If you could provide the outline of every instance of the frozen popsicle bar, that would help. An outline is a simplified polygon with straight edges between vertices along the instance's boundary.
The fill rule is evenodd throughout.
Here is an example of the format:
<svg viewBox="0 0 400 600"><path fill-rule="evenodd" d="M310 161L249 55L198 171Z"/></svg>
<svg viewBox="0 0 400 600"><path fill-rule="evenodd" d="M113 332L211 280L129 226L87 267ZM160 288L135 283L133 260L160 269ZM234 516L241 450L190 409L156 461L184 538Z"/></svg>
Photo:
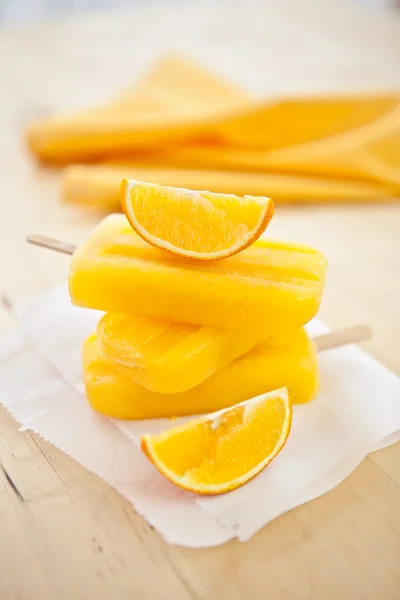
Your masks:
<svg viewBox="0 0 400 600"><path fill-rule="evenodd" d="M304 403L314 399L318 388L318 367L315 349L304 329L300 329L287 336L280 336L263 343L216 373L199 385L185 392L174 394L161 394L150 391L134 383L127 369L119 372L112 366L104 361L99 354L96 335L90 336L83 344L83 371L87 398L93 409L107 416L123 419L143 419L180 416L212 412L230 406L268 391L287 385L294 403Z"/></svg>
<svg viewBox="0 0 400 600"><path fill-rule="evenodd" d="M318 311L324 286L326 261L321 253L311 248L277 241L260 241L235 256L210 263L182 258L154 248L135 234L123 215L109 215L93 232L87 241L76 250L71 260L69 279L70 296L74 305L117 313L225 329L256 330L265 338L296 329L309 321Z"/></svg>
<svg viewBox="0 0 400 600"><path fill-rule="evenodd" d="M100 355L108 364L116 369L124 367L135 383L155 392L167 394L182 392L199 384L216 372L250 350L263 339L258 331L250 330L238 331L163 321L127 315L108 313L100 319L97 329L97 336Z"/></svg>

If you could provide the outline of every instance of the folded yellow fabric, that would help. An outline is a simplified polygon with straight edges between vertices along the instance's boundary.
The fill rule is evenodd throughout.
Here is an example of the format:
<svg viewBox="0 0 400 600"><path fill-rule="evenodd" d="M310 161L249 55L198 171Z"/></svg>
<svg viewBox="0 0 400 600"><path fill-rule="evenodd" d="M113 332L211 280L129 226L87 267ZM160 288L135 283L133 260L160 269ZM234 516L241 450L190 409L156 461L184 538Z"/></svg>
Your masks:
<svg viewBox="0 0 400 600"><path fill-rule="evenodd" d="M93 160L113 153L135 149L158 148L169 142L204 137L206 124L220 118L228 112L254 104L249 94L211 74L191 61L179 56L170 56L159 62L137 87L127 91L103 106L89 109L71 114L42 119L31 124L26 131L29 147L42 159L49 162L64 163Z"/></svg>
<svg viewBox="0 0 400 600"><path fill-rule="evenodd" d="M104 161L104 164L136 167L157 164L164 167L175 167L205 170L209 169L289 174L302 176L331 178L333 183L338 180L360 182L373 182L386 186L388 195L397 195L400 191L400 102L390 113L368 125L353 131L273 151L243 148L235 146L210 144L200 144L188 146L181 145L149 154L142 153L139 157L129 156Z"/></svg>
<svg viewBox="0 0 400 600"><path fill-rule="evenodd" d="M277 201L288 203L296 202L315 203L324 201L341 202L361 202L394 199L394 194L382 187L372 184L351 181L253 172L248 172L170 168L166 167L89 165L70 165L64 170L62 181L62 195L65 201L94 206L106 211L120 211L120 182L124 177L170 186L201 190L240 194L262 195L266 193Z"/></svg>
<svg viewBox="0 0 400 600"><path fill-rule="evenodd" d="M270 195L278 200L331 201L376 200L397 197L400 193L400 95L382 94L292 98L274 102L261 102L188 60L178 56L171 56L160 62L141 83L103 106L70 115L47 119L32 124L27 133L30 148L43 160L63 164L74 162L104 162L107 166L84 169L71 168L66 171L63 184L64 198L115 209L116 204L114 180L117 174L162 184L224 192Z"/></svg>
<svg viewBox="0 0 400 600"><path fill-rule="evenodd" d="M276 172L287 172L310 175L359 179L383 184L394 193L400 194L400 99L394 103L390 110L374 120L354 130L350 130L337 135L265 153L263 159L259 156L259 167L264 159L264 169Z"/></svg>

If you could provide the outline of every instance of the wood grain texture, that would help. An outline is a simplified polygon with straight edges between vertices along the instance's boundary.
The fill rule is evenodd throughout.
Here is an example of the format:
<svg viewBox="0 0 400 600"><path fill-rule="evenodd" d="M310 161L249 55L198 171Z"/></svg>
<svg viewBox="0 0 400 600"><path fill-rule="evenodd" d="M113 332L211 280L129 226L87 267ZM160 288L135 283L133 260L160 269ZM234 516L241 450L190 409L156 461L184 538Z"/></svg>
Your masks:
<svg viewBox="0 0 400 600"><path fill-rule="evenodd" d="M28 432L20 433L7 412L0 410L0 596L1 600L107 600L172 600L262 599L311 600L364 599L397 600L400 596L400 445L370 455L345 482L328 494L277 519L247 543L232 542L221 547L196 551L168 546L116 492L47 443ZM371 13L341 0L284 2L246 2L246 12L239 2L165 4L159 7L154 21L154 7L141 6L128 13L93 14L42 25L0 30L0 132L0 210L0 290L16 301L66 279L69 258L25 244L26 233L36 232L77 243L102 216L91 211L61 204L58 193L59 173L36 165L24 148L22 133L25 124L36 115L103 100L145 70L149 62L167 50L181 50L253 90L267 95L341 89L400 89L400 18ZM362 346L400 375L400 284L400 204L347 206L278 207L269 232L274 236L312 244L324 251L329 259L328 283L320 316L334 328L361 322L371 324L376 335ZM13 326L8 316L0 313L0 327L4 330Z"/></svg>

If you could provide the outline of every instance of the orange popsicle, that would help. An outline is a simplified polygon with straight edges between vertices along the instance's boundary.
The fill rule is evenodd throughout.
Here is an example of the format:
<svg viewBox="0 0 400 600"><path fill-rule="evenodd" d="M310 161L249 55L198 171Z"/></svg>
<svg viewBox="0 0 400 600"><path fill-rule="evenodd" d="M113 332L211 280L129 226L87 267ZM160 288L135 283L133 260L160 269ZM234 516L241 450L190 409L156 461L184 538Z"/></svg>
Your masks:
<svg viewBox="0 0 400 600"><path fill-rule="evenodd" d="M97 338L100 355L108 364L116 369L125 368L135 383L155 392L167 394L182 392L199 384L216 372L253 348L262 338L257 331L237 331L156 320L133 316L108 313L100 321L97 328Z"/></svg>
<svg viewBox="0 0 400 600"><path fill-rule="evenodd" d="M152 392L138 385L131 379L129 367L120 367L119 371L101 358L98 349L96 335L90 336L83 345L83 370L87 398L94 410L111 417L125 419L143 419L167 417L206 413L228 407L271 390L287 385L289 389L293 403L303 403L312 400L316 396L318 385L318 369L316 351L305 330L301 328L287 336L278 336L262 343L252 350L216 373L199 385L185 392L169 395Z"/></svg>
<svg viewBox="0 0 400 600"><path fill-rule="evenodd" d="M206 262L183 258L154 248L133 232L125 217L121 215L110 215L97 227L87 241L76 250L71 260L69 286L72 302L79 306L123 314L128 314L195 325L203 325L216 328L257 331L265 338L296 329L311 320L318 311L325 281L326 260L320 252L304 246L276 241L261 240L238 254L220 261Z"/></svg>

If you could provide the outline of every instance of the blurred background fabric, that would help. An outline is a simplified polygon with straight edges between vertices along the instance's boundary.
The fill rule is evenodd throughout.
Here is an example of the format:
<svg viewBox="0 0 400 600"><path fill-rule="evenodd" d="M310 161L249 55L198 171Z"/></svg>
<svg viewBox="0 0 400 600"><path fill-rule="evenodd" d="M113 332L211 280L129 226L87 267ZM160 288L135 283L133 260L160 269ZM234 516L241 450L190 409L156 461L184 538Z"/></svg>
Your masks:
<svg viewBox="0 0 400 600"><path fill-rule="evenodd" d="M148 5L152 4L157 5L170 3L170 0L0 0L0 25L60 17L66 15L93 10L116 9L127 8L140 5ZM348 3L356 3L383 7L400 6L400 0L348 0ZM201 3L201 0L179 0L179 4ZM260 0L260 4L265 0Z"/></svg>

